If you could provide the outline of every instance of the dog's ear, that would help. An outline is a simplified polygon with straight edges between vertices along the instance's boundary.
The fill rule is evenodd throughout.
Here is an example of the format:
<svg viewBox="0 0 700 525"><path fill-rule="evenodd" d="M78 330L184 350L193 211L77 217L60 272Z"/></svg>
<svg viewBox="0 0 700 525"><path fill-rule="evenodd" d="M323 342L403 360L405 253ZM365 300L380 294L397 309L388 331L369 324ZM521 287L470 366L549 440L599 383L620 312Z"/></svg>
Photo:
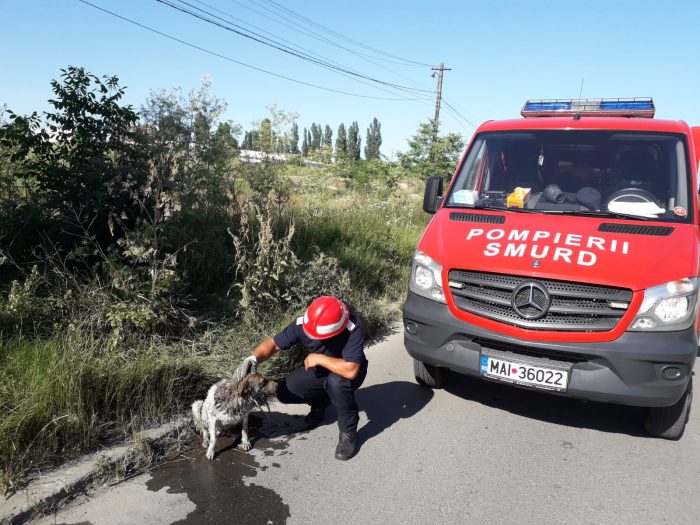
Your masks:
<svg viewBox="0 0 700 525"><path fill-rule="evenodd" d="M246 376L238 383L237 388L239 395L245 396L253 394L259 388L260 382L260 375L253 373L251 373Z"/></svg>

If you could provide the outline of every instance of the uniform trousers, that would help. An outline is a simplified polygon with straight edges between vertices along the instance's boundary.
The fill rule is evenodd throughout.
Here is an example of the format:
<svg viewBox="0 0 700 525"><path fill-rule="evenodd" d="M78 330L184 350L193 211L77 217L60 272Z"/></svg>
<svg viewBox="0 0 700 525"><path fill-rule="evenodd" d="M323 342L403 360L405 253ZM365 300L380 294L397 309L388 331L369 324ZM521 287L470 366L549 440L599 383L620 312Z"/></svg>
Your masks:
<svg viewBox="0 0 700 525"><path fill-rule="evenodd" d="M329 399L336 408L338 419L338 425L341 432L356 431L359 420L359 415L354 393L362 384L366 376L366 369L361 369L355 379L351 380L342 377L319 366L306 370L302 365L287 376L286 380L280 383L277 392L277 397L280 402L287 404L308 404L313 407L327 404Z"/></svg>

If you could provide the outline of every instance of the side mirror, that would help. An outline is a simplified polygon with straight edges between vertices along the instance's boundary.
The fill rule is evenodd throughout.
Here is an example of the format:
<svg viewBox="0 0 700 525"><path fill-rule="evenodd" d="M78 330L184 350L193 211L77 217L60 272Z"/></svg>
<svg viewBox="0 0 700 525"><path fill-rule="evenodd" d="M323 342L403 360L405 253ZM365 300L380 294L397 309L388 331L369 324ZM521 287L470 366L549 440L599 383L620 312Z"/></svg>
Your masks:
<svg viewBox="0 0 700 525"><path fill-rule="evenodd" d="M443 178L439 176L432 176L427 179L425 190L423 205L423 210L428 213L435 214L439 208L442 201L443 183Z"/></svg>

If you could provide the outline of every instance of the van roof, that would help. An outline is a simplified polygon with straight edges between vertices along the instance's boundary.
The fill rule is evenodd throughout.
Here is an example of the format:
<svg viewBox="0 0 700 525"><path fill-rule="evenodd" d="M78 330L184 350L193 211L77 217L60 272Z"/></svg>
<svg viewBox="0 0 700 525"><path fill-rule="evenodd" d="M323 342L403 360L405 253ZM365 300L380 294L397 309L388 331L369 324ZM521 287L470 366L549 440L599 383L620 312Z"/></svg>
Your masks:
<svg viewBox="0 0 700 525"><path fill-rule="evenodd" d="M615 117L590 117L582 116L577 121L572 117L535 117L509 120L487 121L478 128L477 132L524 130L551 130L574 129L636 131L651 131L690 134L690 129L684 121L664 120L645 118Z"/></svg>

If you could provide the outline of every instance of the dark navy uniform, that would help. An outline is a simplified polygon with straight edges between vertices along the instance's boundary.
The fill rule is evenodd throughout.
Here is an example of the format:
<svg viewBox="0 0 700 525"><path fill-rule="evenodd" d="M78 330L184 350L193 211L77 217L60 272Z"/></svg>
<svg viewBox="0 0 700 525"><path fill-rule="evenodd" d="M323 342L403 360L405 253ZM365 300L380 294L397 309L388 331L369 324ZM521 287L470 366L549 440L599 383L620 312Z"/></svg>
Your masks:
<svg viewBox="0 0 700 525"><path fill-rule="evenodd" d="M352 313L348 325L340 334L327 339L319 340L310 338L304 331L302 326L303 318L297 319L273 337L275 344L284 351L300 342L310 353L318 353L360 364L360 369L356 378L350 381L320 366L313 367L306 370L303 365L288 375L285 382L280 383L277 393L278 400L283 403L305 403L313 406L323 406L330 399L336 408L338 416L338 423L341 433L355 430L359 420L358 409L353 392L360 387L366 377L368 362L364 353L364 335L361 323Z"/></svg>

